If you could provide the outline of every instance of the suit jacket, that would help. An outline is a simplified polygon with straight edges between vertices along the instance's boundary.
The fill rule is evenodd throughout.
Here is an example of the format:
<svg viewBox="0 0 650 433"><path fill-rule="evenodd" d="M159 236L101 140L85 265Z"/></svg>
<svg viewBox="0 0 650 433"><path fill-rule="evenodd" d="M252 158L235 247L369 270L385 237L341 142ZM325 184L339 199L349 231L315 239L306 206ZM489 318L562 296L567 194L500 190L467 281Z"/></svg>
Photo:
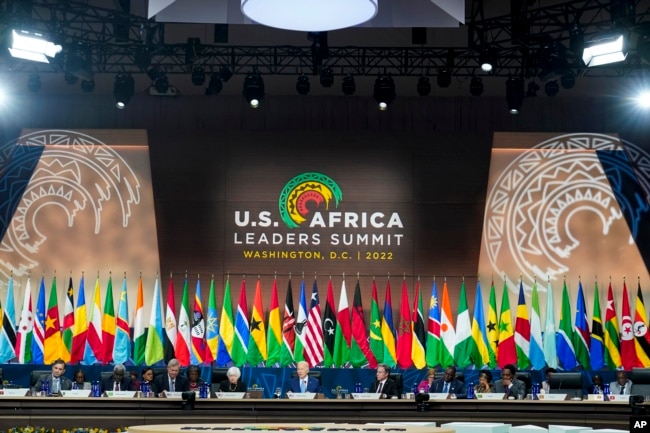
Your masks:
<svg viewBox="0 0 650 433"><path fill-rule="evenodd" d="M512 380L512 384L510 388L509 394L514 396L516 399L520 395L526 396L526 384L522 381L518 379L514 378ZM494 384L494 393L506 393L506 388L504 385L502 380L497 380Z"/></svg>
<svg viewBox="0 0 650 433"><path fill-rule="evenodd" d="M231 390L231 385L232 385L228 379L224 379L226 380L221 381L219 387L217 391L222 392L245 392L247 391L247 387L245 383L239 379L238 380L236 384L235 390Z"/></svg>
<svg viewBox="0 0 650 433"><path fill-rule="evenodd" d="M151 383L151 391L156 394L160 394L164 391L169 391L169 377L167 373L164 373L154 377L154 379ZM179 374L175 379L175 392L185 392L190 390L189 380L186 377Z"/></svg>
<svg viewBox="0 0 650 433"><path fill-rule="evenodd" d="M467 394L465 384L461 381L457 379L453 379L449 384L449 394L454 394L458 398L466 398ZM444 392L445 383L444 379L438 379L433 382L429 392L434 393L440 393Z"/></svg>
<svg viewBox="0 0 650 433"><path fill-rule="evenodd" d="M41 391L43 382L49 382L50 386L50 390L52 390L52 374L48 374L37 381L34 387L36 391ZM68 378L60 375L60 390L72 390L72 381Z"/></svg>
<svg viewBox="0 0 650 433"><path fill-rule="evenodd" d="M618 395L621 394L621 386L617 383L619 382L615 381L610 383L610 394ZM632 381L628 379L625 385L623 395L630 395L633 385Z"/></svg>
<svg viewBox="0 0 650 433"><path fill-rule="evenodd" d="M320 382L315 378L307 376L307 383L306 392L316 393L320 393L321 389ZM290 379L288 390L289 391L298 393L301 392L300 381L301 380L297 377Z"/></svg>
<svg viewBox="0 0 650 433"><path fill-rule="evenodd" d="M101 383L101 392L110 391L114 390L114 382L115 384L114 376L110 376L110 377L103 379ZM120 381L120 391L133 391L132 387L133 385L130 377L123 376Z"/></svg>
<svg viewBox="0 0 650 433"><path fill-rule="evenodd" d="M382 395L384 395L388 398L396 397L399 398L397 387L397 385L395 381L389 378L387 378L382 389ZM374 380L369 390L369 393L376 393L379 386L379 380Z"/></svg>

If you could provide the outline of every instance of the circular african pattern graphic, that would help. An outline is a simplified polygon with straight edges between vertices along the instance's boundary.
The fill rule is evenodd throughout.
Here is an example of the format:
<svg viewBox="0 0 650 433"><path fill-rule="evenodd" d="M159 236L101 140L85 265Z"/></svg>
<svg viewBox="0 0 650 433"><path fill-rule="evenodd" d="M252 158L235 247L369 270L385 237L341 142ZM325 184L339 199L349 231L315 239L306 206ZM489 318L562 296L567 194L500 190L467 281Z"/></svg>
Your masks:
<svg viewBox="0 0 650 433"><path fill-rule="evenodd" d="M650 187L650 156L637 146L608 135L579 133L558 136L537 145L520 155L503 170L488 195L485 212L483 240L492 269L498 275L507 274L506 267L517 266L525 280L531 281L537 276L548 276L551 280L566 273L570 256L581 240L572 235L569 222L578 212L593 212L600 220L603 228L602 236L608 236L609 228L613 223L629 214L628 220L633 222L631 235L635 236L641 210L636 203L629 203L621 191L622 185L632 179L640 185L647 198ZM618 200L621 211L614 205ZM602 169L606 161L607 173ZM595 151L604 151L597 155Z"/></svg>
<svg viewBox="0 0 650 433"><path fill-rule="evenodd" d="M298 228L305 220L310 211L309 205L319 208L324 205L326 210L330 210L330 204L334 199L334 208L338 207L339 203L342 199L342 192L338 185L328 176L318 173L303 173L293 178L285 185L280 194L279 201L279 209L281 218L289 228Z"/></svg>

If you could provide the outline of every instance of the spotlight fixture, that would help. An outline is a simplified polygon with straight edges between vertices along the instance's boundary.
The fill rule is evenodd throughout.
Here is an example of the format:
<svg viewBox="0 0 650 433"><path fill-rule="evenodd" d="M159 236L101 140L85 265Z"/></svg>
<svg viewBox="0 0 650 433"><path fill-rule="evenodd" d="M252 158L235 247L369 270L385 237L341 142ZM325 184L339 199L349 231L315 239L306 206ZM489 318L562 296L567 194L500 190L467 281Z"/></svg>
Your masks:
<svg viewBox="0 0 650 433"><path fill-rule="evenodd" d="M567 50L563 44L557 41L546 41L538 52L539 70L536 76L543 82L554 79L562 75L568 69Z"/></svg>
<svg viewBox="0 0 650 433"><path fill-rule="evenodd" d="M264 83L261 76L258 74L250 74L244 79L243 94L246 100L252 108L258 108L260 104L264 97Z"/></svg>
<svg viewBox="0 0 650 433"><path fill-rule="evenodd" d="M527 86L525 97L536 97L537 95L537 91L541 90L540 89L540 86L535 82L534 81L530 81Z"/></svg>
<svg viewBox="0 0 650 433"><path fill-rule="evenodd" d="M302 74L298 77L296 85L296 90L299 95L306 95L309 93L310 89L310 84L309 79L306 75Z"/></svg>
<svg viewBox="0 0 650 433"><path fill-rule="evenodd" d="M65 72L64 77L66 84L71 85L75 85L78 81L78 77L68 72Z"/></svg>
<svg viewBox="0 0 650 433"><path fill-rule="evenodd" d="M66 74L84 80L93 80L93 75L91 67L91 62L92 52L90 46L82 44L76 44L68 49L65 58L64 70Z"/></svg>
<svg viewBox="0 0 650 433"><path fill-rule="evenodd" d="M205 71L204 71L203 67L199 66L192 68L191 76L191 80L193 85L197 86L201 86L205 83L206 77Z"/></svg>
<svg viewBox="0 0 650 433"><path fill-rule="evenodd" d="M233 72L226 66L222 66L220 69L219 74L221 79L224 83L229 81L232 76L233 76Z"/></svg>
<svg viewBox="0 0 650 433"><path fill-rule="evenodd" d="M506 100L509 112L512 114L518 114L520 110L523 103L524 97L524 80L520 77L510 77L506 82Z"/></svg>
<svg viewBox="0 0 650 433"><path fill-rule="evenodd" d="M494 49L488 47L484 47L479 54L479 63L482 71L487 73L491 73L494 69L496 65L496 53Z"/></svg>
<svg viewBox="0 0 650 433"><path fill-rule="evenodd" d="M95 87L95 83L94 80L81 80L80 87L83 92L89 93L93 91Z"/></svg>
<svg viewBox="0 0 650 433"><path fill-rule="evenodd" d="M167 77L165 73L160 73L160 75L154 80L153 85L153 86L158 93L163 94L167 93L170 87L169 82Z"/></svg>
<svg viewBox="0 0 650 433"><path fill-rule="evenodd" d="M547 96L556 96L559 92L559 85L556 79L545 83L545 92Z"/></svg>
<svg viewBox="0 0 650 433"><path fill-rule="evenodd" d="M376 79L374 84L374 88L373 95L378 104L379 111L385 111L395 98L396 94L395 89L395 85L392 77L388 76L381 76Z"/></svg>
<svg viewBox="0 0 650 433"><path fill-rule="evenodd" d="M569 71L562 75L560 82L563 88L569 90L567 89L572 89L575 85L575 76L573 72Z"/></svg>
<svg viewBox="0 0 650 433"><path fill-rule="evenodd" d="M334 82L334 76L333 72L330 67L326 67L322 69L320 76L320 82L322 86L323 87L328 88L332 86Z"/></svg>
<svg viewBox="0 0 650 433"><path fill-rule="evenodd" d="M473 96L481 96L484 90L484 86L482 82L482 78L474 76L471 80L470 85L470 94Z"/></svg>
<svg viewBox="0 0 650 433"><path fill-rule="evenodd" d="M14 29L11 33L11 38L9 46L9 51L12 57L35 61L45 63L49 63L49 58L53 58L62 51L62 46L49 41L40 33Z"/></svg>
<svg viewBox="0 0 650 433"><path fill-rule="evenodd" d="M29 76L27 84L28 90L33 93L34 93L38 92L41 88L41 80L39 75L35 73L33 73L29 75Z"/></svg>
<svg viewBox="0 0 650 433"><path fill-rule="evenodd" d="M582 60L587 67L591 67L618 62L625 60L627 54L627 50L625 38L623 34L614 34L616 35L601 36L586 43L584 49L582 56Z"/></svg>
<svg viewBox="0 0 650 433"><path fill-rule="evenodd" d="M344 95L349 96L353 95L354 94L356 90L356 86L354 77L352 75L348 74L343 78L342 85L342 91Z"/></svg>
<svg viewBox="0 0 650 433"><path fill-rule="evenodd" d="M423 76L418 79L417 88L417 93L421 96L428 96L431 92L431 85L430 81L428 77Z"/></svg>
<svg viewBox="0 0 650 433"><path fill-rule="evenodd" d="M210 79L208 85L205 90L205 96L216 96L222 91L223 87L223 83L221 77L217 74L213 74Z"/></svg>
<svg viewBox="0 0 650 433"><path fill-rule="evenodd" d="M451 82L451 70L446 67L439 69L439 73L437 77L437 82L438 86L442 88L446 88L450 86Z"/></svg>
<svg viewBox="0 0 650 433"><path fill-rule="evenodd" d="M117 109L124 109L134 94L134 79L130 74L126 74L122 73L117 75L114 82L113 93L114 98L116 105Z"/></svg>

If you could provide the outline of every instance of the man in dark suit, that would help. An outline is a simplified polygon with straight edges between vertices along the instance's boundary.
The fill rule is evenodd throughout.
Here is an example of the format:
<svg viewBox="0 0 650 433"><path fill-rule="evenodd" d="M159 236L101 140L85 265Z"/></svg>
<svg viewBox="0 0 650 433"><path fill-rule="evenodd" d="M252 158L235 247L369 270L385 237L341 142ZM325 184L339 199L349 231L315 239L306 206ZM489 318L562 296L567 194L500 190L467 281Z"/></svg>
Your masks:
<svg viewBox="0 0 650 433"><path fill-rule="evenodd" d="M305 361L301 361L297 363L297 377L291 379L289 383L288 392L302 393L306 392L313 393L321 393L321 386L319 380L309 376L309 364Z"/></svg>
<svg viewBox="0 0 650 433"><path fill-rule="evenodd" d="M38 380L35 385L35 391L40 392L42 389L43 382L49 382L50 392L53 395L60 395L62 390L72 390L72 381L68 378L63 376L66 365L62 359L57 359L52 365L52 372Z"/></svg>
<svg viewBox="0 0 650 433"><path fill-rule="evenodd" d="M167 367L167 374L161 374L155 377L151 385L152 390L156 396L160 396L164 391L175 392L185 392L190 390L189 380L185 376L179 375L180 369L180 364L178 360L174 358L169 361Z"/></svg>
<svg viewBox="0 0 650 433"><path fill-rule="evenodd" d="M390 368L387 364L378 364L376 372L376 380L372 384L369 390L370 393L380 393L382 399L399 398L396 382L389 378Z"/></svg>
<svg viewBox="0 0 650 433"><path fill-rule="evenodd" d="M464 382L463 382L456 378L456 368L450 365L445 371L443 379L438 379L433 382L430 388L429 392L434 393L444 393L448 394L448 398L466 398L466 391Z"/></svg>
<svg viewBox="0 0 650 433"><path fill-rule="evenodd" d="M130 377L126 375L126 370L123 364L115 364L113 371L113 375L109 377L103 379L101 383L101 392L110 391L132 391L132 382Z"/></svg>
<svg viewBox="0 0 650 433"><path fill-rule="evenodd" d="M504 393L504 399L524 399L526 396L526 384L522 381L516 378L516 367L512 364L506 364L501 373L501 380L496 381L494 385L494 393Z"/></svg>

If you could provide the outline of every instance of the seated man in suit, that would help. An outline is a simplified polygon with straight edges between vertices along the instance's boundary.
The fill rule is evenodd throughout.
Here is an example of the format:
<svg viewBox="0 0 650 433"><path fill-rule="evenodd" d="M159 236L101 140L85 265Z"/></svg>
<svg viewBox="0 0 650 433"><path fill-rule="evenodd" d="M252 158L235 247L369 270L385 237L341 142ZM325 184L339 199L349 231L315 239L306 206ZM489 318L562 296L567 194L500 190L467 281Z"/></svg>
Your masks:
<svg viewBox="0 0 650 433"><path fill-rule="evenodd" d="M63 376L66 366L65 362L61 359L56 359L52 365L52 372L38 380L35 385L35 391L39 392L42 390L43 382L49 382L50 395L60 395L62 390L72 390L72 381L68 378Z"/></svg>
<svg viewBox="0 0 650 433"><path fill-rule="evenodd" d="M376 380L372 384L369 390L370 393L380 393L382 399L398 398L397 385L394 380L389 378L390 368L387 364L378 364L376 372Z"/></svg>
<svg viewBox="0 0 650 433"><path fill-rule="evenodd" d="M321 392L320 382L315 378L308 376L309 368L309 364L305 361L301 361L297 363L297 373L298 377L291 379L288 388L288 392L305 393L303 392L317 393Z"/></svg>
<svg viewBox="0 0 650 433"><path fill-rule="evenodd" d="M496 381L494 385L494 393L504 393L504 399L525 399L526 395L526 386L524 382L515 377L517 371L515 366L511 364L506 364L501 373L501 380Z"/></svg>
<svg viewBox="0 0 650 433"><path fill-rule="evenodd" d="M155 377L151 385L152 392L157 396L161 396L165 391L174 392L185 392L190 390L190 386L188 378L179 374L180 370L180 362L174 358L168 362L166 374L160 374Z"/></svg>
<svg viewBox="0 0 650 433"><path fill-rule="evenodd" d="M132 391L132 382L130 376L127 376L125 366L122 364L115 364L113 371L113 375L102 380L101 385L101 392L103 393L107 391Z"/></svg>
<svg viewBox="0 0 650 433"><path fill-rule="evenodd" d="M241 376L241 372L239 368L235 366L229 368L226 374L227 379L221 381L218 390L220 392L246 392L247 388L246 384L240 380Z"/></svg>
<svg viewBox="0 0 650 433"><path fill-rule="evenodd" d="M630 395L632 390L633 385L632 381L628 379L625 371L618 371L616 374L616 381L610 383L610 394L621 395Z"/></svg>
<svg viewBox="0 0 650 433"><path fill-rule="evenodd" d="M464 382L461 381L456 378L456 369L453 365L446 368L443 379L438 379L434 381L430 389L430 392L435 393L444 393L448 394L448 398L466 398L467 395Z"/></svg>

